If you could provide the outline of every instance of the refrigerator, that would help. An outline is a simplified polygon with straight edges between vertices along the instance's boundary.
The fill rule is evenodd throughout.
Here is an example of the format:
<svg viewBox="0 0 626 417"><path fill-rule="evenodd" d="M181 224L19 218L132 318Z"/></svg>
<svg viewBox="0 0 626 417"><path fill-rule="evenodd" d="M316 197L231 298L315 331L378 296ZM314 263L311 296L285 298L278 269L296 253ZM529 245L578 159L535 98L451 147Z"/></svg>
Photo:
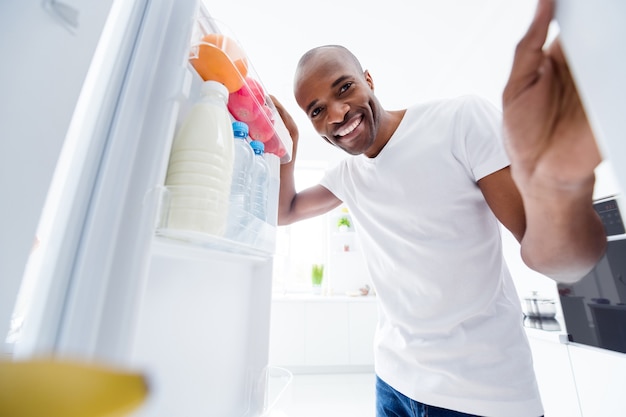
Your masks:
<svg viewBox="0 0 626 417"><path fill-rule="evenodd" d="M275 138L280 141L283 153L266 155L274 180L269 199L270 218L254 230L254 242L170 230L159 222L165 207L163 186L173 139L192 104L199 98L202 80L188 60L202 34L220 32L236 42L236 32L218 23L210 14L210 2L180 0L37 1L5 2L0 7L1 51L13 64L2 67L3 115L2 184L6 192L2 212L2 287L0 291L0 334L9 334L2 346L5 359L26 359L45 355L104 363L146 373L151 395L137 416L259 416L270 412L269 384L283 386L289 382L289 372L268 366L270 306L277 209L279 165L291 159L291 138L270 100ZM247 75L261 83L250 61Z"/></svg>
<svg viewBox="0 0 626 417"><path fill-rule="evenodd" d="M0 192L0 335L9 334L2 350L3 358L26 358L52 354L139 369L150 377L152 393L139 414L143 416L256 416L266 414L271 405L267 393L272 368L268 364L269 327L273 250L235 245L191 244L157 235L162 186L173 136L188 105L193 100L199 80L189 65L189 48L199 21L209 21L212 1L186 0L10 0L0 3L0 93ZM605 157L611 162L622 187L626 184L624 125L626 82L626 61L620 41L626 38L622 17L626 14L623 3L607 0L592 3L581 0L559 0L556 12L565 48L585 106ZM287 149L291 146L283 125L276 128ZM29 303L21 304L20 294L29 292Z"/></svg>

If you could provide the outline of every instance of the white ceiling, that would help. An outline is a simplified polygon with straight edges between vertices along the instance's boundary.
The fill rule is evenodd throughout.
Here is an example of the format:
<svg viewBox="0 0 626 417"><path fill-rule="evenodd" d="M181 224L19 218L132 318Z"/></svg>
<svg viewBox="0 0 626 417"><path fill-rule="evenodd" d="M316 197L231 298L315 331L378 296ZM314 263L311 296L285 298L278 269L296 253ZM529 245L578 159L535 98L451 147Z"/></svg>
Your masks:
<svg viewBox="0 0 626 417"><path fill-rule="evenodd" d="M536 0L392 0L376 1L360 0L319 0L315 2L301 2L290 0L203 0L212 16L233 34L243 47L255 72L268 92L278 98L288 109L298 124L300 131L298 161L334 161L346 155L320 139L293 99L292 83L295 66L301 55L312 47L327 44L341 44L352 50L372 75L378 97L386 109L400 109L419 101L476 92L500 106L500 95L507 78L515 45L526 29L534 12Z"/></svg>

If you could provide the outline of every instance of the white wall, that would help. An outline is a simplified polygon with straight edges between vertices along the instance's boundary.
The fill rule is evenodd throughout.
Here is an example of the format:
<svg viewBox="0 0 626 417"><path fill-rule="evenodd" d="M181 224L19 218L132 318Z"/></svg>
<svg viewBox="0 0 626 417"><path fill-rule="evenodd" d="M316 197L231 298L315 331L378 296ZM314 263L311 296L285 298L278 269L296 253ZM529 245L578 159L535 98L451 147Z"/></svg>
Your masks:
<svg viewBox="0 0 626 417"><path fill-rule="evenodd" d="M318 137L293 99L292 84L295 67L300 56L310 48L324 44L342 44L351 49L373 76L377 94L383 105L389 109L405 108L415 102L436 98L471 93L483 95L499 106L501 91L507 79L515 46L531 19L536 2L527 0L462 0L418 1L391 0L376 2L322 0L304 7L288 0L244 0L236 2L204 0L211 14L230 28L247 52L251 62L269 92L274 95L285 105L299 125L301 137L298 159L335 161L345 154L333 148Z"/></svg>

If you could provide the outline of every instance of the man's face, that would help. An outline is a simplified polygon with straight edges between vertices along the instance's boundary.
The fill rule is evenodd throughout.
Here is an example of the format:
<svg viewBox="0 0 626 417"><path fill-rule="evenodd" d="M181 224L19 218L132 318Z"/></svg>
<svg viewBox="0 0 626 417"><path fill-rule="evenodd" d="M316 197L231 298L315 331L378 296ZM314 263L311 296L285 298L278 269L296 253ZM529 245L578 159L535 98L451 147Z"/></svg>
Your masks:
<svg viewBox="0 0 626 417"><path fill-rule="evenodd" d="M378 128L379 109L373 93L373 85L368 72L362 73L350 60L333 49L322 52L300 67L296 76L295 93L297 103L304 110L315 129L325 140L352 155L365 153L373 146Z"/></svg>

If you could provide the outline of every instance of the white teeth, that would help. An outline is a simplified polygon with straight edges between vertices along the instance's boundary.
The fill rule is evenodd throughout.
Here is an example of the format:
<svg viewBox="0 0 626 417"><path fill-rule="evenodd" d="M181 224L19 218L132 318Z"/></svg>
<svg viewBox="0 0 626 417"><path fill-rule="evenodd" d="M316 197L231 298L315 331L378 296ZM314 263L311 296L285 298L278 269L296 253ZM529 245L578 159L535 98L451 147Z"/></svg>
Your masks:
<svg viewBox="0 0 626 417"><path fill-rule="evenodd" d="M360 118L359 118L349 125L343 129L337 132L337 136L343 137L344 136L350 133L360 124L361 120Z"/></svg>

